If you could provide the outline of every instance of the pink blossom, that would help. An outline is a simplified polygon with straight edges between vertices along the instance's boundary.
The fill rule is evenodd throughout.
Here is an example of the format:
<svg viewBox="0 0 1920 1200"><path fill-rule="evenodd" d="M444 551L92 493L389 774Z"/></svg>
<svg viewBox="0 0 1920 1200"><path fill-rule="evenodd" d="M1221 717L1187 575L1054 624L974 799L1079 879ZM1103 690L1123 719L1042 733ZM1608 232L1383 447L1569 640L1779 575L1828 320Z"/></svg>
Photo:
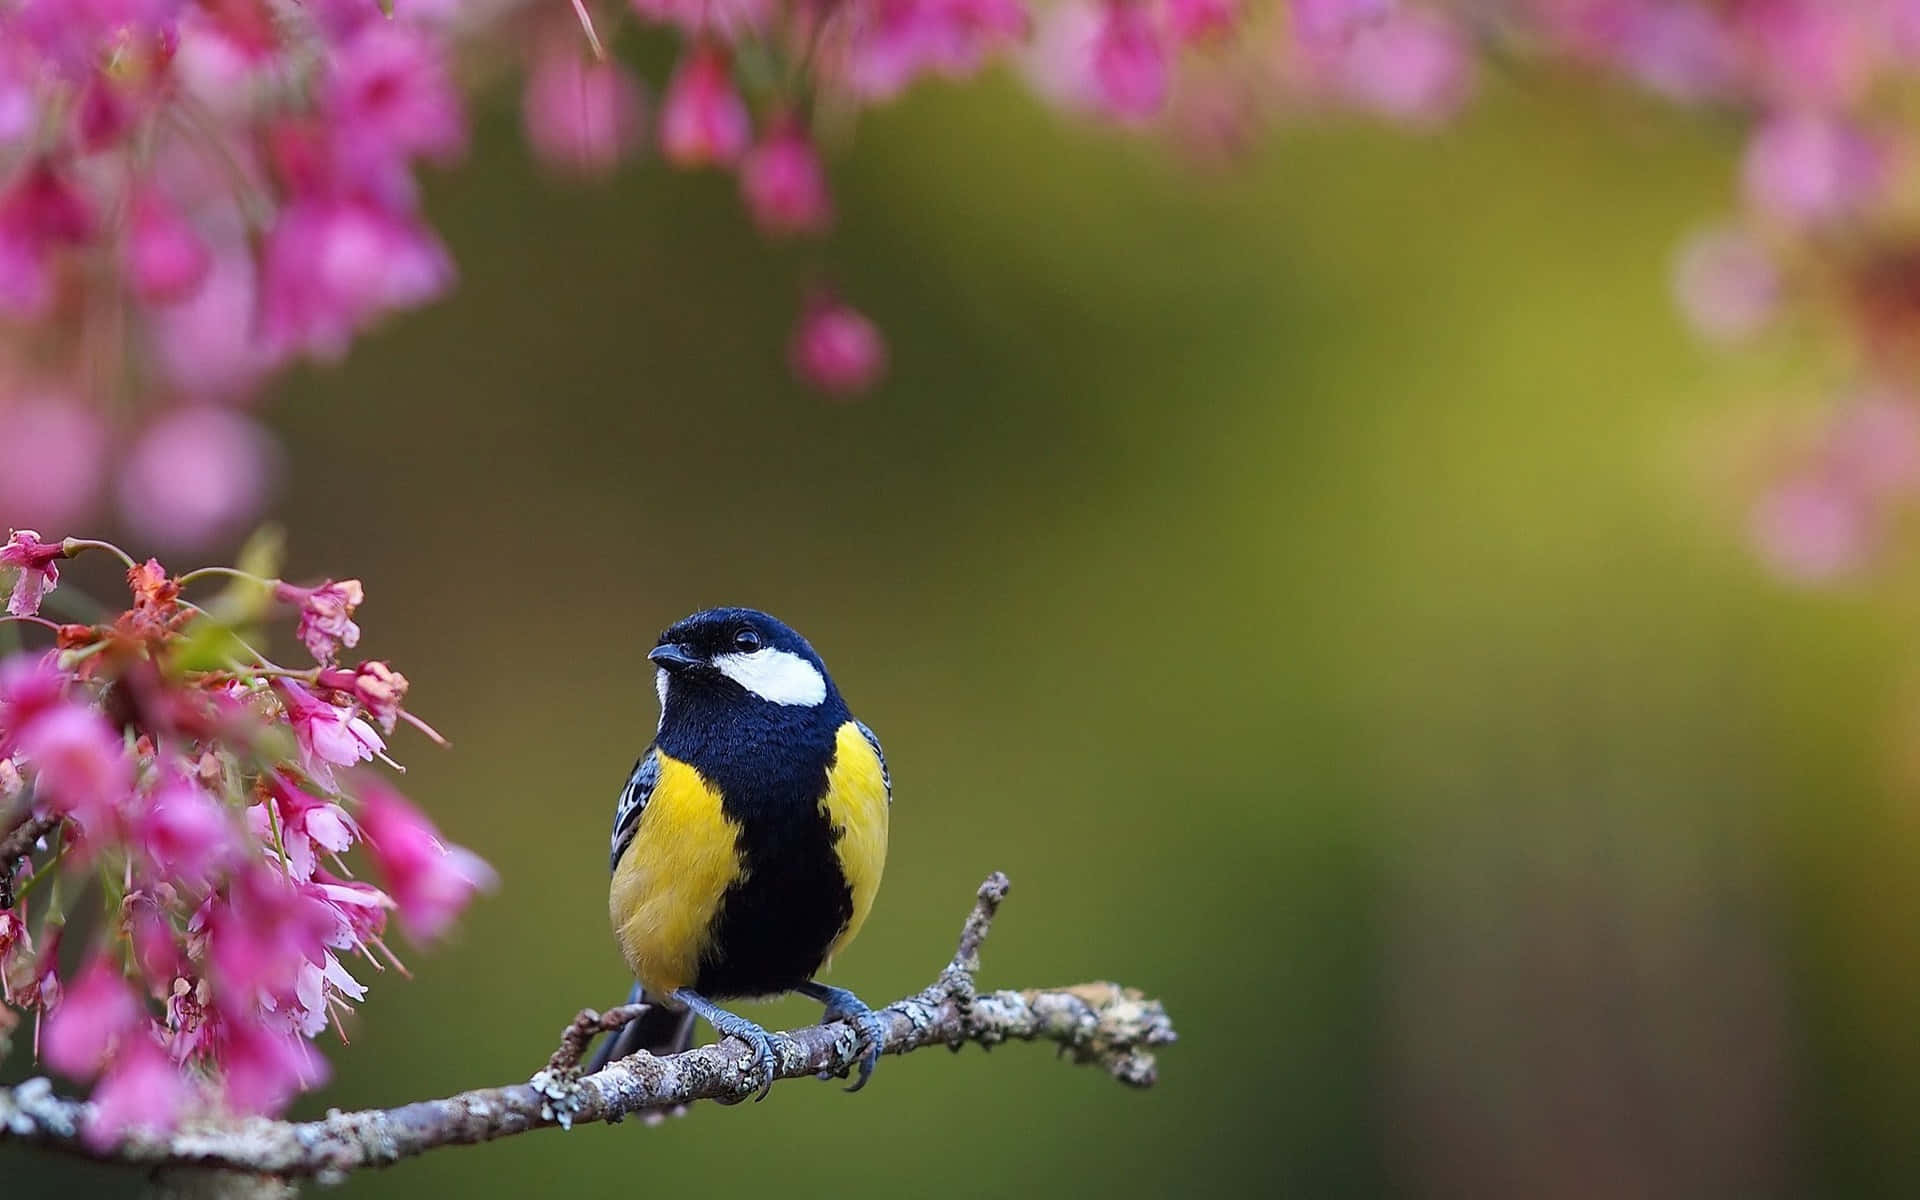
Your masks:
<svg viewBox="0 0 1920 1200"><path fill-rule="evenodd" d="M124 921L135 964L151 989L162 995L187 968L174 928L152 892L134 892L129 895L123 905Z"/></svg>
<svg viewBox="0 0 1920 1200"><path fill-rule="evenodd" d="M1858 570L1865 562L1878 536L1874 513L1862 495L1841 480L1815 475L1791 479L1777 486L1755 506L1750 532L1763 555L1782 575L1804 582L1823 582Z"/></svg>
<svg viewBox="0 0 1920 1200"><path fill-rule="evenodd" d="M1740 65L1738 45L1727 30L1720 14L1690 2L1630 5L1625 23L1627 27L1614 53L1624 68L1648 89L1680 102L1700 102L1720 97L1735 86Z"/></svg>
<svg viewBox="0 0 1920 1200"><path fill-rule="evenodd" d="M537 55L528 77L523 102L524 129L530 145L545 164L552 168L586 174L605 173L634 152L641 142L644 116L643 88L632 72L616 61L596 61L586 58L572 41L550 40Z"/></svg>
<svg viewBox="0 0 1920 1200"><path fill-rule="evenodd" d="M275 679L273 687L286 709L288 722L292 726L305 768L313 777L329 787L333 784L332 766L348 766L370 760L385 749L384 740L363 720L354 716L351 711L320 700L299 684L287 679Z"/></svg>
<svg viewBox="0 0 1920 1200"><path fill-rule="evenodd" d="M16 151L31 133L38 118L39 105L31 81L26 72L6 56L0 56L0 150Z"/></svg>
<svg viewBox="0 0 1920 1200"><path fill-rule="evenodd" d="M278 866L251 865L233 878L225 895L210 898L205 922L209 960L223 1009L236 1020L250 1019L261 1004L292 995L302 963L322 963L328 939L333 936L337 921L329 906L281 877Z"/></svg>
<svg viewBox="0 0 1920 1200"><path fill-rule="evenodd" d="M210 985L204 978L195 983L177 976L167 994L165 1023L167 1031L165 1043L170 1059L179 1064L207 1054L218 1023L209 1005Z"/></svg>
<svg viewBox="0 0 1920 1200"><path fill-rule="evenodd" d="M672 24L690 37L712 36L727 42L735 42L748 35L762 32L770 25L774 8L772 0L629 0L633 11L644 20L659 24Z"/></svg>
<svg viewBox="0 0 1920 1200"><path fill-rule="evenodd" d="M298 202L284 211L267 240L264 261L261 327L267 346L279 354L305 354L324 361L338 360L356 334L387 315L427 303L448 290L455 276L452 262L438 239L412 215L367 201L315 199Z"/></svg>
<svg viewBox="0 0 1920 1200"><path fill-rule="evenodd" d="M1878 198L1887 176L1884 148L1875 139L1839 118L1809 113L1791 113L1771 118L1750 140L1743 167L1746 196L1756 208L1791 226L1810 226L1833 222L1859 213Z"/></svg>
<svg viewBox="0 0 1920 1200"><path fill-rule="evenodd" d="M44 161L25 169L0 196L0 313L34 320L45 315L53 300L54 254L58 249L88 241L97 229L91 207L70 182Z"/></svg>
<svg viewBox="0 0 1920 1200"><path fill-rule="evenodd" d="M31 936L24 919L14 908L0 909L0 999L8 1003L15 1003L11 981L15 964L31 957L33 949ZM12 871L12 864L0 864L0 870Z"/></svg>
<svg viewBox="0 0 1920 1200"><path fill-rule="evenodd" d="M228 1104L239 1113L277 1115L298 1091L316 1086L325 1080L329 1072L326 1064L297 1033L278 1031L250 1021L223 1021L216 1056L220 1066Z"/></svg>
<svg viewBox="0 0 1920 1200"><path fill-rule="evenodd" d="M27 759L34 775L36 800L54 812L71 816L80 826L91 844L107 836L114 828L118 807L131 786L131 768L121 738L99 714L75 704L63 704L32 720L18 734L17 745Z"/></svg>
<svg viewBox="0 0 1920 1200"><path fill-rule="evenodd" d="M88 1143L99 1150L113 1146L130 1130L164 1134L175 1126L182 1111L194 1100L194 1090L175 1065L150 1037L142 1033L129 1036L94 1092L83 1135Z"/></svg>
<svg viewBox="0 0 1920 1200"><path fill-rule="evenodd" d="M418 940L437 938L468 904L477 890L492 887L496 878L491 868L472 851L443 843L430 821L397 794L383 785L370 783L362 792L361 827L409 935Z"/></svg>
<svg viewBox="0 0 1920 1200"><path fill-rule="evenodd" d="M1138 0L1104 0L1101 19L1091 46L1093 79L1100 108L1109 116L1122 121L1142 121L1156 116L1164 106L1169 90L1170 54L1150 9Z"/></svg>
<svg viewBox="0 0 1920 1200"><path fill-rule="evenodd" d="M249 826L264 844L273 844L276 821L280 842L285 852L288 869L295 880L304 882L314 877L319 853L340 854L351 847L355 835L351 818L337 805L303 791L283 772L277 772L266 781L274 813L270 816L263 804L248 809Z"/></svg>
<svg viewBox="0 0 1920 1200"><path fill-rule="evenodd" d="M1830 469L1849 479L1866 495L1878 499L1908 495L1920 487L1920 415L1910 397L1890 392L1874 392L1853 401L1841 410L1827 434L1826 456Z"/></svg>
<svg viewBox="0 0 1920 1200"><path fill-rule="evenodd" d="M1780 300L1780 278L1770 253L1751 236L1736 228L1717 228L1698 233L1682 246L1675 266L1673 286L1680 308L1697 331L1716 342L1730 343L1746 339L1761 330L1772 318Z"/></svg>
<svg viewBox="0 0 1920 1200"><path fill-rule="evenodd" d="M134 822L133 835L156 877L204 886L212 869L224 863L233 848L234 830L225 808L194 781L182 776L173 776L156 787L140 807Z"/></svg>
<svg viewBox="0 0 1920 1200"><path fill-rule="evenodd" d="M1751 50L1751 59L1760 88L1776 103L1806 107L1831 107L1847 103L1860 96L1872 73L1876 51L1865 5L1821 0L1754 0L1731 9L1741 39Z"/></svg>
<svg viewBox="0 0 1920 1200"><path fill-rule="evenodd" d="M57 585L60 574L55 561L66 556L60 543L43 544L35 530L14 530L5 546L0 546L0 569L11 568L17 572L10 595L7 611L10 615L20 616L36 614L45 595Z"/></svg>
<svg viewBox="0 0 1920 1200"><path fill-rule="evenodd" d="M139 1004L116 964L104 955L97 955L74 979L48 1017L41 1041L41 1054L50 1066L75 1079L91 1079L110 1055L115 1044L135 1028L141 1017Z"/></svg>
<svg viewBox="0 0 1920 1200"><path fill-rule="evenodd" d="M282 602L298 605L300 612L298 636L317 662L331 663L341 647L351 648L358 644L361 629L350 619L358 606L364 602L364 590L359 579L348 579L340 581L327 580L312 588L303 588L283 582L275 583L275 597Z"/></svg>
<svg viewBox="0 0 1920 1200"><path fill-rule="evenodd" d="M1403 9L1356 32L1341 59L1340 82L1348 98L1387 117L1414 125L1434 124L1451 116L1464 100L1471 84L1471 63L1464 40L1454 26L1433 13Z"/></svg>
<svg viewBox="0 0 1920 1200"><path fill-rule="evenodd" d="M761 233L776 236L824 232L831 224L833 212L825 171L816 148L798 121L789 118L776 121L764 139L747 156L740 170L742 196Z"/></svg>
<svg viewBox="0 0 1920 1200"><path fill-rule="evenodd" d="M10 399L0 391L0 426L7 434L0 438L0 510L13 520L42 527L68 527L86 517L96 503L107 449L107 432L98 414L75 397L38 391Z"/></svg>
<svg viewBox="0 0 1920 1200"><path fill-rule="evenodd" d="M752 131L747 106L733 85L729 56L725 50L713 45L697 45L687 53L675 71L663 99L659 134L662 153L670 162L683 167L729 164L739 159L747 148Z"/></svg>
<svg viewBox="0 0 1920 1200"><path fill-rule="evenodd" d="M127 265L135 294L150 304L169 304L188 298L201 286L210 269L211 255L206 243L165 197L150 187L135 195L126 242Z"/></svg>
<svg viewBox="0 0 1920 1200"><path fill-rule="evenodd" d="M869 390L885 372L887 360L885 341L873 323L853 308L831 297L816 297L808 302L792 335L788 353L793 371L804 381L831 394L846 397Z"/></svg>
<svg viewBox="0 0 1920 1200"><path fill-rule="evenodd" d="M1395 0L1289 0L1289 14L1294 31L1301 39L1318 43L1343 42L1363 27L1384 17L1394 5Z"/></svg>
<svg viewBox="0 0 1920 1200"><path fill-rule="evenodd" d="M1239 0L1165 0L1165 13L1167 28L1179 42L1189 44L1219 39L1231 33L1237 25L1240 17Z"/></svg>
<svg viewBox="0 0 1920 1200"><path fill-rule="evenodd" d="M1048 9L1021 64L1029 85L1046 100L1075 113L1091 114L1100 110L1102 103L1101 89L1093 71L1094 45L1105 23L1098 5L1080 0L1066 0Z"/></svg>
<svg viewBox="0 0 1920 1200"><path fill-rule="evenodd" d="M19 732L40 716L61 706L65 691L65 676L53 666L50 657L21 654L0 661L0 754L11 754Z"/></svg>
<svg viewBox="0 0 1920 1200"><path fill-rule="evenodd" d="M872 0L843 25L849 38L833 71L851 93L869 101L891 100L927 71L957 77L975 72L993 51L1026 37L1031 22L1023 0Z"/></svg>
<svg viewBox="0 0 1920 1200"><path fill-rule="evenodd" d="M259 329L257 273L251 256L237 247L221 247L213 256L208 274L191 296L150 314L148 326L156 361L166 381L191 400L234 400L249 395L275 363Z"/></svg>
<svg viewBox="0 0 1920 1200"><path fill-rule="evenodd" d="M364 709L386 732L391 733L403 711L404 700L410 685L406 677L384 661L367 661L350 672L337 669L322 671L318 681L325 686L351 693Z"/></svg>
<svg viewBox="0 0 1920 1200"><path fill-rule="evenodd" d="M240 532L256 514L269 491L269 475L277 457L277 447L270 435L251 419L226 407L196 404L168 413L143 433L119 469L118 490L119 510L129 526L149 541L167 548L200 548Z"/></svg>
<svg viewBox="0 0 1920 1200"><path fill-rule="evenodd" d="M325 104L328 119L352 163L383 165L385 160L421 156L445 162L457 158L466 146L464 110L437 44L424 32L388 22L370 22L336 49Z"/></svg>

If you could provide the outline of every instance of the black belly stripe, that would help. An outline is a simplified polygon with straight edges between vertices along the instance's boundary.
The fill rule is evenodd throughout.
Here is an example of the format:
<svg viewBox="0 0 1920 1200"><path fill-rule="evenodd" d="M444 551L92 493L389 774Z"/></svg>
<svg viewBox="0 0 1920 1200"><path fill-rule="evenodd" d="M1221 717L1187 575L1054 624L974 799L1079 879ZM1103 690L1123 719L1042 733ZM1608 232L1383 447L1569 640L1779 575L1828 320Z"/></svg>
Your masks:
<svg viewBox="0 0 1920 1200"><path fill-rule="evenodd" d="M833 833L815 801L804 811L787 810L778 821L768 814L744 828L739 839L748 873L723 898L708 958L703 962L695 990L712 997L767 995L790 990L813 977L852 915L851 890L839 869Z"/></svg>
<svg viewBox="0 0 1920 1200"><path fill-rule="evenodd" d="M746 874L724 894L694 990L711 998L757 996L789 991L813 977L852 916L852 890L842 874L835 845L841 833L832 829L821 804L835 756L835 733L848 716L836 696L819 708L766 709L751 715L728 713L709 725L692 721L686 735L662 737L663 751L692 764L721 791L724 811L739 825L738 845Z"/></svg>

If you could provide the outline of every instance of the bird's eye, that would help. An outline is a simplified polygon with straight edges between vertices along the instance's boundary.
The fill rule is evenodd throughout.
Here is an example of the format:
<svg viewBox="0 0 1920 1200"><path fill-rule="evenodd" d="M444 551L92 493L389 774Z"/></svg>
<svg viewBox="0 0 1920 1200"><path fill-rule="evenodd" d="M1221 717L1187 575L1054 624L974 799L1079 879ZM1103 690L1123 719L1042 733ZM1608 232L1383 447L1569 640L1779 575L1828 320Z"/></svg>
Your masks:
<svg viewBox="0 0 1920 1200"><path fill-rule="evenodd" d="M760 635L754 630L750 628L743 628L734 635L734 646L737 651L745 653L752 653L762 648L762 641Z"/></svg>

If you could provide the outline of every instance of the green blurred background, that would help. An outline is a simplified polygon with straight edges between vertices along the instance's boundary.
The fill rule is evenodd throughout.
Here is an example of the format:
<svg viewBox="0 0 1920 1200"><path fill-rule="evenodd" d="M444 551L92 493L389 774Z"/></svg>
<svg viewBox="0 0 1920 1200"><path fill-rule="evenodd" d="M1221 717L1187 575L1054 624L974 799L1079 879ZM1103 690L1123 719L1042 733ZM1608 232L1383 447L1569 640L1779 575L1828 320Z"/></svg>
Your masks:
<svg viewBox="0 0 1920 1200"><path fill-rule="evenodd" d="M415 981L380 976L328 1089L301 1111L391 1103L530 1075L576 1008L619 1000L626 983L604 919L604 838L614 794L656 717L645 651L659 627L702 605L753 603L804 629L889 750L897 791L891 863L875 916L834 977L877 1001L923 986L946 957L975 883L998 867L1016 886L985 956L989 987L1117 978L1165 998L1181 1032L1156 1091L1135 1094L1031 1047L888 1060L867 1093L785 1084L764 1105L454 1149L350 1181L353 1196L1246 1194L1472 1196L1912 1195L1920 1184L1913 780L1916 680L1900 655L1910 580L1811 594L1769 579L1741 544L1739 443L1757 411L1798 395L1793 363L1724 360L1693 345L1666 299L1672 245L1729 201L1733 146L1719 131L1599 93L1504 79L1458 128L1427 138L1338 124L1276 134L1226 172L1055 119L1002 77L874 113L837 167L841 228L824 249L768 249L747 230L728 179L634 168L606 187L550 184L526 160L506 98L489 110L474 159L432 197L465 273L458 296L288 387L271 414L289 441L293 574L362 576L366 654L394 658L453 751L401 737L409 791L505 877L444 948L414 953ZM799 286L824 266L892 336L893 380L864 403L827 405L789 383L780 352ZM9 1199L128 1181L15 1154L1 1159ZM769 1024L810 1018L797 1002L760 1011Z"/></svg>

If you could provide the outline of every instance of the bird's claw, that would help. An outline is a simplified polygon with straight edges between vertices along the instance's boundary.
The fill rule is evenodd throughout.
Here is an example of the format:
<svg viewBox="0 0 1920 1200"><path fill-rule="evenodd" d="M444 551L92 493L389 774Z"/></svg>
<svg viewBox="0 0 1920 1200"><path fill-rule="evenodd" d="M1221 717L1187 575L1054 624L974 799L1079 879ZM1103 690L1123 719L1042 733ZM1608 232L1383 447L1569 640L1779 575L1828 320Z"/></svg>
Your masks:
<svg viewBox="0 0 1920 1200"><path fill-rule="evenodd" d="M744 1042L752 1052L751 1060L741 1069L756 1102L764 1100L769 1093L776 1078L776 1057L773 1037L760 1025L735 1017L733 1022L715 1028L724 1036L731 1036ZM742 1096L726 1103L737 1103Z"/></svg>
<svg viewBox="0 0 1920 1200"><path fill-rule="evenodd" d="M822 1022L845 1021L857 1031L863 1051L857 1062L857 1079L845 1089L849 1093L857 1092L866 1086L875 1069L886 1040L887 1026L881 1016L851 993L841 989L834 989L822 1018Z"/></svg>

